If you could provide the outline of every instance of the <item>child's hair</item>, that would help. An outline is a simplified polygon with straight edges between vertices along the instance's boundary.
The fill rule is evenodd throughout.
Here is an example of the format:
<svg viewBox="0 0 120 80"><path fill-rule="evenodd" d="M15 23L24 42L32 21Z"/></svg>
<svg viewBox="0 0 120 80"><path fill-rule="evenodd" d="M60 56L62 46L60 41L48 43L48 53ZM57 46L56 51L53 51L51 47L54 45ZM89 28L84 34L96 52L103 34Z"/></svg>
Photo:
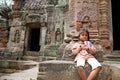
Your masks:
<svg viewBox="0 0 120 80"><path fill-rule="evenodd" d="M88 42L90 37L89 36L89 31L87 29L83 28L82 27L79 31L79 33L78 38L82 32L86 32L88 35Z"/></svg>

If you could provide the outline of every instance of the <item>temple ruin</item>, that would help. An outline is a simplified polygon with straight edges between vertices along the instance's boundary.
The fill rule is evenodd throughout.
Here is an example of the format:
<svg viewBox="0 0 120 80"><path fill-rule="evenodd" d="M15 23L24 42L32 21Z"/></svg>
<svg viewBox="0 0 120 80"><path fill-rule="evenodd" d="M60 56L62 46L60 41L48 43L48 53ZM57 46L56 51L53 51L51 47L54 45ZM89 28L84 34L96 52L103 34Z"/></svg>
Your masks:
<svg viewBox="0 0 120 80"><path fill-rule="evenodd" d="M26 60L32 60L39 61L54 60L58 59L62 60L67 60L72 59L71 53L70 50L72 45L77 39L78 32L80 28L85 28L89 30L90 34L90 39L96 47L99 54L95 55L99 58L100 61L107 60L119 61L120 59L120 47L119 40L120 42L119 33L120 29L119 28L120 24L119 23L120 19L118 10L120 9L120 1L106 0L13 0L14 4L12 10L9 14L9 19L6 20L2 18L0 18L0 48L1 54L0 58L3 59L7 58L8 59L12 59L19 60L17 59ZM12 57L6 57L6 55L10 56ZM80 27L80 26L82 22L82 26Z"/></svg>

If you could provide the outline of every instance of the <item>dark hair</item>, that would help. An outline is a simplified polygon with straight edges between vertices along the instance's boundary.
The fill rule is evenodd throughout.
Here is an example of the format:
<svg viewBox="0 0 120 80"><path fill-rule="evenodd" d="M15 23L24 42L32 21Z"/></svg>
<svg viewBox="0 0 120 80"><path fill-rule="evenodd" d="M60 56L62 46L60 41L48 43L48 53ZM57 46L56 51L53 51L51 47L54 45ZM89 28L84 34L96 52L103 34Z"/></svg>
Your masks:
<svg viewBox="0 0 120 80"><path fill-rule="evenodd" d="M79 31L79 33L78 38L82 32L86 32L88 35L88 42L90 38L89 35L89 31L87 29L83 28L82 27Z"/></svg>

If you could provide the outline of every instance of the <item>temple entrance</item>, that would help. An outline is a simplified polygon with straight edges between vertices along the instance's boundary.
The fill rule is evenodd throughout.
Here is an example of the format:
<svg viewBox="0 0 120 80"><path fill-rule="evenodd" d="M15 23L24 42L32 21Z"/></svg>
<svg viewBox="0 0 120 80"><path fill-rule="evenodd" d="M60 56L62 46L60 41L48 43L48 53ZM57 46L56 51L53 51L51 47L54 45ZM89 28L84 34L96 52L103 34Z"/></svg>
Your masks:
<svg viewBox="0 0 120 80"><path fill-rule="evenodd" d="M120 0L111 0L112 8L112 22L113 26L112 24L113 28L113 50L120 50L120 10L119 12L120 8Z"/></svg>
<svg viewBox="0 0 120 80"><path fill-rule="evenodd" d="M39 51L40 49L39 40L40 42L40 28L31 28L30 32L30 36L29 40L30 38L30 43L29 48L30 46L30 51Z"/></svg>

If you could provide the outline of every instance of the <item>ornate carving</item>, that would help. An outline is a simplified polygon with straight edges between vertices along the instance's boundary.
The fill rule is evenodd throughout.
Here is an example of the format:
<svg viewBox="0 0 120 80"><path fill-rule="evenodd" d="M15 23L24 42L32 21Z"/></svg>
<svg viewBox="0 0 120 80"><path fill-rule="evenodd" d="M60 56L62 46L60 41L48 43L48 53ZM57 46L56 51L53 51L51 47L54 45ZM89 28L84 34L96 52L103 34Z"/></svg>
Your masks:
<svg viewBox="0 0 120 80"><path fill-rule="evenodd" d="M99 37L98 28L98 5L97 0L79 0L78 2L77 0L76 7L76 17L77 15L76 19L82 22L82 27L87 28L88 29L90 34L90 38L93 43L98 43L99 42L99 38L98 35Z"/></svg>
<svg viewBox="0 0 120 80"><path fill-rule="evenodd" d="M79 29L83 27L83 25L81 21L76 21L75 24L75 28L77 31L81 30Z"/></svg>
<svg viewBox="0 0 120 80"><path fill-rule="evenodd" d="M60 28L57 28L56 32L55 33L55 37L56 43L60 43L62 39L62 34L60 30Z"/></svg>
<svg viewBox="0 0 120 80"><path fill-rule="evenodd" d="M38 14L29 14L27 17L27 21L26 19L27 23L34 22L40 22L40 15Z"/></svg>
<svg viewBox="0 0 120 80"><path fill-rule="evenodd" d="M102 0L100 3L100 9L99 7L101 15L100 20L101 28L103 29L107 29L108 27L108 4L106 0Z"/></svg>
<svg viewBox="0 0 120 80"><path fill-rule="evenodd" d="M46 38L45 41L46 39L45 44L47 44L47 45L51 43L51 34L50 30L47 30Z"/></svg>
<svg viewBox="0 0 120 80"><path fill-rule="evenodd" d="M96 21L97 19L97 2L92 2L91 0L87 1L89 0L84 0L80 1L78 4L77 2L76 8L77 20L82 21L85 16L89 16L92 21Z"/></svg>
<svg viewBox="0 0 120 80"><path fill-rule="evenodd" d="M14 37L14 41L15 43L19 43L20 41L20 34L19 30L16 30L15 33Z"/></svg>
<svg viewBox="0 0 120 80"><path fill-rule="evenodd" d="M99 4L100 8L99 6L100 16L100 22L99 33L101 41L102 42L100 42L102 46L106 49L110 49L111 45L110 47L109 34L109 33L108 29L109 31L108 26L108 1L106 0L100 0L100 6ZM106 43L106 44L105 45L105 43Z"/></svg>

